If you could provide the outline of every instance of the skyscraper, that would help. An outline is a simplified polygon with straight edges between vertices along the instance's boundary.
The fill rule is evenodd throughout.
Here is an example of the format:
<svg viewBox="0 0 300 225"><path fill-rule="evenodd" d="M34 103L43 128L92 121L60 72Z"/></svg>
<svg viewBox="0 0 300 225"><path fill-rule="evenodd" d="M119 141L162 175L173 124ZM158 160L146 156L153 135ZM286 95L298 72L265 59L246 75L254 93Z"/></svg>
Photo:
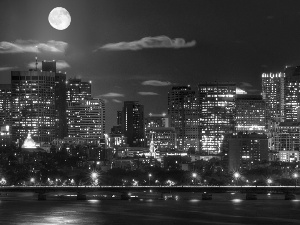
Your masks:
<svg viewBox="0 0 300 225"><path fill-rule="evenodd" d="M84 139L88 143L100 144L100 138L104 138L105 130L105 105L104 100L97 98L87 98L82 100L78 103L74 103L68 107L68 137L78 137Z"/></svg>
<svg viewBox="0 0 300 225"><path fill-rule="evenodd" d="M282 120L284 117L284 82L285 74L283 73L263 73L262 76L262 94L263 98L266 102L266 109L267 107L266 116L266 122L270 121L271 120Z"/></svg>
<svg viewBox="0 0 300 225"><path fill-rule="evenodd" d="M29 71L12 71L11 74L12 98L12 137L13 141L21 140L21 141L27 137L28 132L30 132L35 140L39 142L51 142L55 137L55 120L56 116L55 109L55 72L31 70Z"/></svg>
<svg viewBox="0 0 300 225"><path fill-rule="evenodd" d="M185 134L185 107L184 109L185 104L185 100L196 97L195 96L195 91L191 91L191 87L187 86L174 86L168 93L168 114L170 117L170 126L175 128L176 133L177 135L178 147L180 150L184 150Z"/></svg>
<svg viewBox="0 0 300 225"><path fill-rule="evenodd" d="M68 105L72 105L71 104L80 102L80 100L85 100L83 99L87 98L91 97L91 81L87 82L81 81L81 79L72 78L67 80L67 99Z"/></svg>
<svg viewBox="0 0 300 225"><path fill-rule="evenodd" d="M11 85L9 84L0 84L0 126L7 125L11 125Z"/></svg>
<svg viewBox="0 0 300 225"><path fill-rule="evenodd" d="M66 74L60 73L56 73L55 76L55 101L56 121L55 125L56 133L56 137L60 139L62 139L67 136L68 132L67 127L67 111L66 90Z"/></svg>
<svg viewBox="0 0 300 225"><path fill-rule="evenodd" d="M214 82L208 83L199 83L198 86L199 94L199 98L201 106L201 116L202 124L201 137L202 151L208 154L216 154L221 152L222 145L225 135L234 131L235 123L235 107L236 87L236 83L226 83Z"/></svg>
<svg viewBox="0 0 300 225"><path fill-rule="evenodd" d="M266 131L266 105L265 100L263 100L261 95L249 95L243 94L241 95L237 95L236 100L236 130L237 132L260 133L265 133Z"/></svg>
<svg viewBox="0 0 300 225"><path fill-rule="evenodd" d="M144 146L144 106L139 103L140 102L134 101L125 101L124 104L122 111L122 132L127 138L127 142L130 147L133 147Z"/></svg>
<svg viewBox="0 0 300 225"><path fill-rule="evenodd" d="M200 107L199 100L200 99L195 96L191 95L188 95L184 97L184 136L183 149L184 151L188 151L189 149L193 149L198 152L200 149L200 141L201 135L200 137L201 128Z"/></svg>
<svg viewBox="0 0 300 225"><path fill-rule="evenodd" d="M55 123L56 138L62 139L67 136L67 110L66 91L66 75L65 73L61 73L61 71L57 72L56 71L56 60L50 61L43 60L42 63L42 71L55 72L55 110L56 114Z"/></svg>
<svg viewBox="0 0 300 225"><path fill-rule="evenodd" d="M285 76L284 85L284 113L285 121L288 122L295 122L300 121L300 87L299 89L300 83L300 66L296 66L298 67L290 67L286 68L287 75Z"/></svg>

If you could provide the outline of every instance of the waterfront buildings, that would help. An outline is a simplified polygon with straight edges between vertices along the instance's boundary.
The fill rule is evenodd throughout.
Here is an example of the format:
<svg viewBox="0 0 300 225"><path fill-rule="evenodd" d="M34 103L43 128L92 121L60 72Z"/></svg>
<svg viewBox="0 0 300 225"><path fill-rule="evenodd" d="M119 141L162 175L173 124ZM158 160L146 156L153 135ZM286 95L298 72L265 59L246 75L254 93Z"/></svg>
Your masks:
<svg viewBox="0 0 300 225"><path fill-rule="evenodd" d="M71 78L67 80L66 90L67 88L67 101L68 105L73 105L71 104L77 103L86 98L90 98L91 96L91 81L87 82L83 81L80 80L82 79L72 78Z"/></svg>
<svg viewBox="0 0 300 225"><path fill-rule="evenodd" d="M262 76L262 94L263 98L266 102L266 109L267 107L266 115L266 119L267 121L274 120L279 117L281 121L283 121L284 115L284 82L285 74L283 73L263 73Z"/></svg>
<svg viewBox="0 0 300 225"><path fill-rule="evenodd" d="M300 121L300 107L299 109L300 103L300 87L299 89L300 83L300 68L298 65L297 67L291 68L286 68L287 72L287 74L285 78L284 87L284 113L285 121L288 122L295 122Z"/></svg>
<svg viewBox="0 0 300 225"><path fill-rule="evenodd" d="M12 119L12 137L13 141L22 142L27 136L30 132L32 136L38 142L51 142L55 137L55 120L56 116L55 107L55 72L42 71L36 70L24 71L11 71L12 105L11 109Z"/></svg>
<svg viewBox="0 0 300 225"><path fill-rule="evenodd" d="M11 84L0 84L0 125L3 126L11 126Z"/></svg>
<svg viewBox="0 0 300 225"><path fill-rule="evenodd" d="M282 151L299 151L300 149L300 123L298 122L282 122L276 127L274 139L275 151L279 152Z"/></svg>
<svg viewBox="0 0 300 225"><path fill-rule="evenodd" d="M228 161L229 159L229 171L238 171L243 168L250 169L253 164L264 160L268 161L268 140L266 135L251 133L253 134L246 134L240 133L236 135L232 135L228 138L229 146Z"/></svg>
<svg viewBox="0 0 300 225"><path fill-rule="evenodd" d="M125 101L124 104L122 111L122 120L121 118L122 124L122 132L127 138L127 142L130 147L139 147L144 146L144 141L145 143L144 136L144 106L142 105L137 101Z"/></svg>
<svg viewBox="0 0 300 225"><path fill-rule="evenodd" d="M105 130L105 105L104 100L97 98L85 98L87 99L80 100L79 103L72 103L68 108L68 137L77 137L81 138L86 141L86 143L100 144L100 138L104 138Z"/></svg>
<svg viewBox="0 0 300 225"><path fill-rule="evenodd" d="M191 114L193 113L187 112L185 106L191 106L188 101L195 98L195 91L192 91L190 86L174 86L168 93L168 114L170 117L170 126L175 128L178 144L178 149L182 150L186 150L185 147L185 140L186 142L185 135L186 131L185 129L187 124L186 123L186 115ZM190 110L194 109L194 108L193 104L188 110ZM193 103L194 105L194 99L193 101L192 105Z"/></svg>
<svg viewBox="0 0 300 225"><path fill-rule="evenodd" d="M246 132L251 133L255 132L258 133L265 133L266 131L266 105L265 100L263 100L261 95L248 95L245 94L241 95L237 95L236 100L236 122L235 129L236 127L236 132Z"/></svg>
<svg viewBox="0 0 300 225"><path fill-rule="evenodd" d="M199 99L201 107L201 136L202 152L208 154L216 154L221 153L222 143L226 134L234 132L235 124L235 109L236 87L236 83L222 82L208 82L204 83L198 83Z"/></svg>

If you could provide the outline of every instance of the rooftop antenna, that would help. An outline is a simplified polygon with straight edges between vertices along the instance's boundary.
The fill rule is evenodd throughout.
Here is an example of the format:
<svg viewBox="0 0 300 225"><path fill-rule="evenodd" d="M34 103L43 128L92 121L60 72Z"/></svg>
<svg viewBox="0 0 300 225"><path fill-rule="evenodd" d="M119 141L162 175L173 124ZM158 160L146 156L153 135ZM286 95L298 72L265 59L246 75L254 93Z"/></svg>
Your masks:
<svg viewBox="0 0 300 225"><path fill-rule="evenodd" d="M36 67L35 70L37 71L38 62L37 59L37 54L35 58L36 60L36 64L35 62Z"/></svg>
<svg viewBox="0 0 300 225"><path fill-rule="evenodd" d="M38 67L37 55L38 51L38 46L35 46L37 50L36 53L35 61L36 59L35 66L36 64L35 70L37 71L38 70L37 66Z"/></svg>

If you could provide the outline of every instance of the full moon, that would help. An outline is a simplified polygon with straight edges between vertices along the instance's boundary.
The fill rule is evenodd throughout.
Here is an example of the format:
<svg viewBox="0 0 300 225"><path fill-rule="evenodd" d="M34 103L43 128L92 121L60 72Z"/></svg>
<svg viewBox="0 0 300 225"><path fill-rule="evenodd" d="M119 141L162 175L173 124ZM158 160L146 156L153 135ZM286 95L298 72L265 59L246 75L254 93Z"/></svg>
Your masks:
<svg viewBox="0 0 300 225"><path fill-rule="evenodd" d="M71 17L68 11L64 8L60 7L55 7L50 13L48 18L50 25L54 28L58 30L63 30L67 28L70 25L71 21Z"/></svg>

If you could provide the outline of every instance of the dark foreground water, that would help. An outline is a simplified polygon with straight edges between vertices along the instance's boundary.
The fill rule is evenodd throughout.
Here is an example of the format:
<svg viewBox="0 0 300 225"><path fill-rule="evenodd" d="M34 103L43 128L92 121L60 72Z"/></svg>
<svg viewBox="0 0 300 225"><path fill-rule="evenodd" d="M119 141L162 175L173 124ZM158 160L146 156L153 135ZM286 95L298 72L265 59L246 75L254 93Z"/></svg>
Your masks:
<svg viewBox="0 0 300 225"><path fill-rule="evenodd" d="M300 224L300 200L295 200L291 201L283 200L283 195L258 195L258 200L244 200L244 194L229 194L213 194L213 200L209 201L200 200L200 194L196 195L182 196L178 201L172 200L160 200L156 198L145 198L142 200L119 200L97 199L90 199L86 201L78 201L71 197L50 197L45 201L38 201L36 196L0 196L0 225L13 224L26 224L30 225L45 224L105 224L109 225L120 224L128 224L149 225L157 224L161 225L182 224L268 224L276 225L295 224Z"/></svg>

